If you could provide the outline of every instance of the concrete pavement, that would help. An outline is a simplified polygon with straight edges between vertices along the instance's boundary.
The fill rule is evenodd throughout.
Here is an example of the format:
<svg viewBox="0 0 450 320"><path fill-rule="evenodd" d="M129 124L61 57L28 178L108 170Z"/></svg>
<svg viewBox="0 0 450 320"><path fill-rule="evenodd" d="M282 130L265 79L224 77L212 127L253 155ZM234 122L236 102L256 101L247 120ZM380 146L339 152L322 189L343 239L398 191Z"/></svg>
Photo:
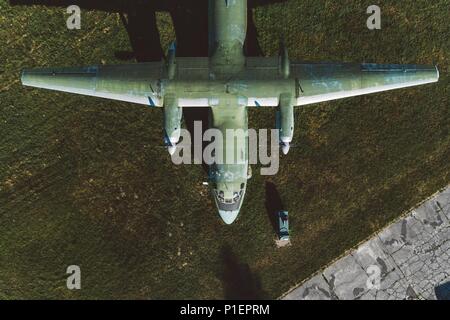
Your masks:
<svg viewBox="0 0 450 320"><path fill-rule="evenodd" d="M368 299L372 300L399 299L448 299L450 292L450 184L447 188L432 197L400 219L383 230L351 252L285 295L281 299L294 300Z"/></svg>

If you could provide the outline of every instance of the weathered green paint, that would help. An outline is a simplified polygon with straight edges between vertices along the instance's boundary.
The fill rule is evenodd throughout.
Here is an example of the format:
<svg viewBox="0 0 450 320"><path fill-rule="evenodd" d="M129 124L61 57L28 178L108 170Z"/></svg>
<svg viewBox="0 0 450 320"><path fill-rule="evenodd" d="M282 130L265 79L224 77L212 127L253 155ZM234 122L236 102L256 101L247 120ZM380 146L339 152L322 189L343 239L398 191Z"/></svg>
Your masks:
<svg viewBox="0 0 450 320"><path fill-rule="evenodd" d="M245 59L243 49L247 31L247 0L209 0L210 12L211 19L210 24L210 47L212 50L211 59L211 63L214 75L219 77L222 76L233 75L244 67Z"/></svg>
<svg viewBox="0 0 450 320"><path fill-rule="evenodd" d="M213 194L223 220L227 223L233 222L241 207L246 187L248 169L248 142L245 136L229 141L226 135L226 129L241 129L246 133L248 129L247 107L277 107L278 125L283 152L287 152L293 136L294 126L293 107L330 100L430 83L438 81L439 73L435 66L417 65L393 65L326 63L302 63L290 62L285 47L281 50L280 57L264 58L244 57L243 48L247 27L247 0L210 0L209 57L187 58L175 57L175 47L171 48L167 61L125 65L60 68L47 68L23 71L22 84L31 86L130 102L165 108L164 126L166 138L171 147L177 141L182 107L211 107L211 126L223 132L224 142L220 151L226 154L243 152L245 162L211 166L211 182ZM231 151L232 144L239 146Z"/></svg>

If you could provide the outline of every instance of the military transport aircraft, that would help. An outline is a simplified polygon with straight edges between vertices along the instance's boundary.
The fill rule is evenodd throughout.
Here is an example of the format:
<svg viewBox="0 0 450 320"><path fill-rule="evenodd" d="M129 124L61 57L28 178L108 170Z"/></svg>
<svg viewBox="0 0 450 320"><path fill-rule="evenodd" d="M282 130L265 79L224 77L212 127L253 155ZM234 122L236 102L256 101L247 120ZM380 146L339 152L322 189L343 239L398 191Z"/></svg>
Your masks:
<svg viewBox="0 0 450 320"><path fill-rule="evenodd" d="M243 49L247 31L247 0L209 0L209 56L196 58L176 57L174 46L170 49L167 58L163 61L123 65L33 69L23 71L21 80L23 85L111 99L164 108L164 128L165 140L170 153L174 152L179 142L183 108L204 107L210 110L211 127L224 132L228 129L241 129L247 132L248 128L247 107L276 107L281 150L286 154L293 139L294 125L294 107L337 99L436 82L440 79L437 67L428 65L321 63L290 62L286 48L281 48L279 56L270 58L258 57L245 57ZM231 224L237 217L243 202L249 175L248 148L246 148L243 162L228 164L215 164L210 166L210 185L220 216L226 224ZM224 153L233 142L224 138L222 146Z"/></svg>

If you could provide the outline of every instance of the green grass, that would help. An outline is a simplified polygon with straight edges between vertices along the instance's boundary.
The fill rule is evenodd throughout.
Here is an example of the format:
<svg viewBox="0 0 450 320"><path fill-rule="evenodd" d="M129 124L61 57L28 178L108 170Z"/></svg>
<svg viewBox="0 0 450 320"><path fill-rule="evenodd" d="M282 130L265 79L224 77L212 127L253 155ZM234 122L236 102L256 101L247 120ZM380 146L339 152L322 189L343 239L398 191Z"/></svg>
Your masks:
<svg viewBox="0 0 450 320"><path fill-rule="evenodd" d="M247 290L249 296L275 298L397 217L405 210L450 182L450 133L449 69L450 36L448 1L381 1L382 31L368 31L365 25L368 1L327 1L293 0L256 9L253 13L261 47L265 55L277 54L280 34L284 34L292 60L438 64L441 72L440 83L420 87L320 104L297 109L295 141L297 147L281 160L280 174L272 177L259 176L255 167L239 220L232 226L223 226L207 190L200 184L206 178L201 166L173 166L166 151L158 147L162 141L162 112L141 106L22 87L19 81L20 70L26 67L119 63L113 52L130 50L128 36L117 14L92 11L82 13L82 31L66 30L64 8L10 6L6 0L0 2L0 298L83 298L240 298L238 290ZM293 246L276 250L273 241L275 237L265 207L265 182L275 183L290 214ZM250 126L257 128L273 127L276 119L272 110L250 110ZM66 290L66 266L80 264L82 271L82 291ZM163 32L163 43L168 43L173 30Z"/></svg>

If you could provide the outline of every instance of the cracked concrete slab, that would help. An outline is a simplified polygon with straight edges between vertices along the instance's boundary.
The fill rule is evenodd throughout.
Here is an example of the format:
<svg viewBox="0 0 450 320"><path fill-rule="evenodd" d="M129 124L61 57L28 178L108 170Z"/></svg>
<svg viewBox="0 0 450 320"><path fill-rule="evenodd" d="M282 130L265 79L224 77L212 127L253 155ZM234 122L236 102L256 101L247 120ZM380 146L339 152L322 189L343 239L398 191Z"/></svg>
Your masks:
<svg viewBox="0 0 450 320"><path fill-rule="evenodd" d="M373 279L367 288L367 291L361 297L361 299L379 299L383 300L393 296L397 299L406 299L408 296L407 291L408 287L408 283L403 280L403 274L391 256L384 251L382 241L377 237L375 237L361 245L358 249L351 253L351 254L359 265L363 268L370 278ZM376 277L378 273L379 277Z"/></svg>
<svg viewBox="0 0 450 320"><path fill-rule="evenodd" d="M406 216L381 231L372 238L347 255L335 262L320 273L286 295L283 299L343 299L380 300L419 299L441 299L450 296L450 185L446 189L409 212Z"/></svg>
<svg viewBox="0 0 450 320"><path fill-rule="evenodd" d="M423 226L422 226L428 233L433 234L441 228L448 220L446 216L441 212L441 208L437 205L435 201L430 201L423 204L414 210L412 212L412 217L421 222Z"/></svg>
<svg viewBox="0 0 450 320"><path fill-rule="evenodd" d="M358 264L366 271L371 265L377 265L380 269L383 275L395 270L396 265L392 258L383 250L383 245L381 241L378 237L375 237L370 240L359 246L357 250L353 251L351 254L355 259Z"/></svg>
<svg viewBox="0 0 450 320"><path fill-rule="evenodd" d="M284 297L284 299L289 300L332 300L336 298L331 291L329 286L321 274L319 274L306 282L300 287L296 290L293 291Z"/></svg>
<svg viewBox="0 0 450 320"><path fill-rule="evenodd" d="M448 199L450 196L450 186L447 187L447 188L436 197L435 196L434 202L441 212L450 220L450 201L449 203Z"/></svg>
<svg viewBox="0 0 450 320"><path fill-rule="evenodd" d="M368 276L364 270L357 264L355 259L351 255L347 255L333 264L324 271L323 274L329 284L331 290L341 299L354 299L359 297L366 292L367 286Z"/></svg>

